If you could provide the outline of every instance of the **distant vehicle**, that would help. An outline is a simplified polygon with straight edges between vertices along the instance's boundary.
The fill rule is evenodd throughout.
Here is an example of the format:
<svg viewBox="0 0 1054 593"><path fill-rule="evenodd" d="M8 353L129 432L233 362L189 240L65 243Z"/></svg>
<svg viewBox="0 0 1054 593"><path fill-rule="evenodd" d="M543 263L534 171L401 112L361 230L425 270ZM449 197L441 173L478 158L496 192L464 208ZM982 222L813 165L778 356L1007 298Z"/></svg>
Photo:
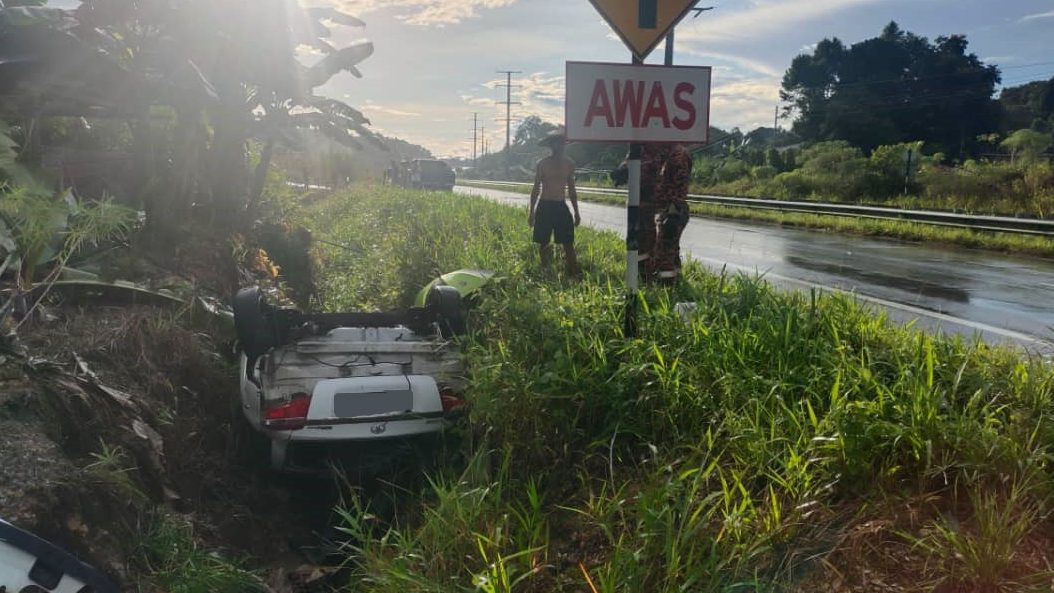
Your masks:
<svg viewBox="0 0 1054 593"><path fill-rule="evenodd" d="M34 535L0 519L0 591L20 592L51 591L59 593L118 593L118 587L97 569L83 563L64 550Z"/></svg>
<svg viewBox="0 0 1054 593"><path fill-rule="evenodd" d="M455 172L443 161L431 159L418 159L393 163L385 173L385 180L391 184L420 189L432 189L448 191L452 190L455 184L456 176Z"/></svg>
<svg viewBox="0 0 1054 593"><path fill-rule="evenodd" d="M460 396L463 371L458 350L448 339L464 331L464 315L460 293L454 286L430 286L423 306L392 312L307 313L268 305L260 288L243 288L234 299L235 324L242 351L240 389L242 410L251 427L269 439L271 468L286 472L316 472L325 468L325 460L344 455L396 456L410 446L437 436L463 409L466 403Z"/></svg>

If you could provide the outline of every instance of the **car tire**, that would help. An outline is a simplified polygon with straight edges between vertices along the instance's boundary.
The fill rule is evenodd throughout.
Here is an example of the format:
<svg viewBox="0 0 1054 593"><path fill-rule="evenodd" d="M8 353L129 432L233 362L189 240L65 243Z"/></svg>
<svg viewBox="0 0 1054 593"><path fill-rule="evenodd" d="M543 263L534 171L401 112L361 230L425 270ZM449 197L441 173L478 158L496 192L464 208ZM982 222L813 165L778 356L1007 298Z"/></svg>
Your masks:
<svg viewBox="0 0 1054 593"><path fill-rule="evenodd" d="M464 306L460 293L456 288L450 286L436 285L430 290L426 299L426 307L434 312L442 337L449 339L459 335L463 335L467 331Z"/></svg>
<svg viewBox="0 0 1054 593"><path fill-rule="evenodd" d="M266 302L263 292L256 286L239 290L233 301L233 308L236 333L240 346L250 361L254 361L264 354L270 349L277 345L276 334L270 312L270 307Z"/></svg>

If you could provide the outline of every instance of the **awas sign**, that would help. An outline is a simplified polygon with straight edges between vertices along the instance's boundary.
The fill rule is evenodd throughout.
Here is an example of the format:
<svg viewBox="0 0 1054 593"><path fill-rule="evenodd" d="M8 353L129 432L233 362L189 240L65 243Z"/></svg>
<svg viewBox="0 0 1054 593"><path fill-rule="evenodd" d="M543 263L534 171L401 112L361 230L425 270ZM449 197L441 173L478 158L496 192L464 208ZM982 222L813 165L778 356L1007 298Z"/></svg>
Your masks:
<svg viewBox="0 0 1054 593"><path fill-rule="evenodd" d="M626 65L580 62L567 62L565 125L569 140L588 142L655 142L704 143L708 142L711 71L710 67Z"/></svg>

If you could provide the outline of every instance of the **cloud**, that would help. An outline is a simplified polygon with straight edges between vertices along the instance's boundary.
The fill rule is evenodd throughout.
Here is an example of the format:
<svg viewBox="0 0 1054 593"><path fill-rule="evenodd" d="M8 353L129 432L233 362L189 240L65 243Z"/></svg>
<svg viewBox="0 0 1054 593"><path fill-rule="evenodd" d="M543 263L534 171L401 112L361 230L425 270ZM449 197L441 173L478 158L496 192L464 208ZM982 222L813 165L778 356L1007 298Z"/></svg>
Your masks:
<svg viewBox="0 0 1054 593"><path fill-rule="evenodd" d="M778 77L782 76L782 72L776 68L764 62L744 56L708 51L702 51L688 48L683 49L681 53L706 59L713 59L730 63L742 69L748 70L765 76L774 77Z"/></svg>
<svg viewBox="0 0 1054 593"><path fill-rule="evenodd" d="M415 117L420 117L421 113L419 112L403 110L393 107L389 107L372 103L371 102L361 107L362 111L372 114L382 114L394 117L404 118Z"/></svg>
<svg viewBox="0 0 1054 593"><path fill-rule="evenodd" d="M513 101L520 103L513 106L511 117L515 126L518 121L530 115L536 115L547 121L558 123L562 122L564 118L565 80L564 75L553 75L543 71L513 79ZM475 95L462 95L462 100L471 105L480 105L491 104L498 108L503 122L506 78L496 78L481 84L483 88L490 89L493 96L501 95L496 99L480 97Z"/></svg>
<svg viewBox="0 0 1054 593"><path fill-rule="evenodd" d="M478 17L478 10L501 8L513 4L517 0L313 0L312 4L334 6L350 14L361 16L383 9L392 10L398 19L410 24L424 26L442 26L458 23L466 19Z"/></svg>
<svg viewBox="0 0 1054 593"><path fill-rule="evenodd" d="M743 10L727 12L716 11L698 19L686 22L682 29L678 29L678 42L700 42L743 41L768 38L774 33L791 30L814 19L829 16L836 12L864 5L880 3L885 0L758 0Z"/></svg>
<svg viewBox="0 0 1054 593"><path fill-rule="evenodd" d="M487 106L491 106L495 104L494 100L482 97L478 97L470 95L461 95L461 99L466 103L472 106L478 107Z"/></svg>
<svg viewBox="0 0 1054 593"><path fill-rule="evenodd" d="M1029 21L1047 18L1054 18L1054 11L1048 11L1050 12L1032 14L1022 17L1018 22L1027 22Z"/></svg>
<svg viewBox="0 0 1054 593"><path fill-rule="evenodd" d="M779 83L775 80L764 79L744 80L720 84L716 82L711 95L711 125L722 127L737 127L747 130L762 126L771 127Z"/></svg>

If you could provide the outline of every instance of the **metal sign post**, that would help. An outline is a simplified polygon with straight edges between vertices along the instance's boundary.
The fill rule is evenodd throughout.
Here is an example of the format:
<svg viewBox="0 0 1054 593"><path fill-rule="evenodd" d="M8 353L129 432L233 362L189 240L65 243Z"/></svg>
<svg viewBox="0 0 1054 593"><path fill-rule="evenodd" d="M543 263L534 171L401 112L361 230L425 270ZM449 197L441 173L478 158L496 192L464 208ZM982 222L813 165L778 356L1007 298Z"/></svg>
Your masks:
<svg viewBox="0 0 1054 593"><path fill-rule="evenodd" d="M626 245L626 282L627 292L624 319L624 336L629 337L635 337L637 332L637 306L639 282L639 261L640 200L641 186L641 160L643 145L639 143L632 143L629 148L628 165L628 187Z"/></svg>

